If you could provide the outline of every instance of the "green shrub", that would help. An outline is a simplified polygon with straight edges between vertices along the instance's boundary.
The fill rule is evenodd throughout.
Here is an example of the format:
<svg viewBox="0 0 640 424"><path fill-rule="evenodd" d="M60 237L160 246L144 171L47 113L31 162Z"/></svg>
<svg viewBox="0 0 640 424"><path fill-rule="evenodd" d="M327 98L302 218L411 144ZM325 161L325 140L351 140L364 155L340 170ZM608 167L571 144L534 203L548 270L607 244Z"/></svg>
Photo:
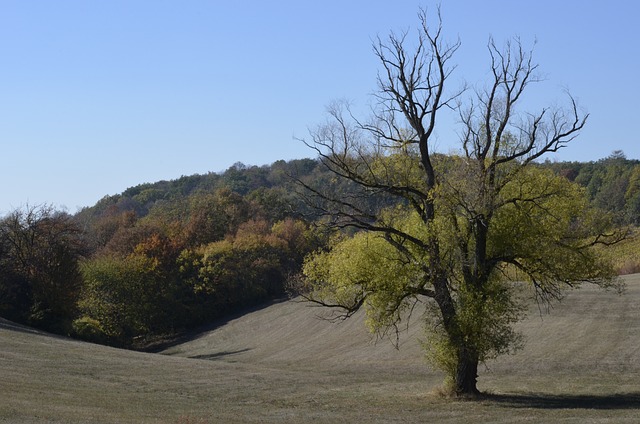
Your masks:
<svg viewBox="0 0 640 424"><path fill-rule="evenodd" d="M87 316L82 317L74 320L72 325L73 335L78 338L86 341L101 344L107 344L109 339L108 335L104 331L99 321Z"/></svg>

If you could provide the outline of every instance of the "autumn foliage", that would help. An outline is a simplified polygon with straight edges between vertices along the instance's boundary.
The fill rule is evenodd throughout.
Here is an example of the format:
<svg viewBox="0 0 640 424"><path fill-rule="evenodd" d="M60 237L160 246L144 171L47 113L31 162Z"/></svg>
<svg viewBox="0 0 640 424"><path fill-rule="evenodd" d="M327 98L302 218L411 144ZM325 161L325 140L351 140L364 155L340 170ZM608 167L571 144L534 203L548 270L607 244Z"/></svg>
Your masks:
<svg viewBox="0 0 640 424"><path fill-rule="evenodd" d="M141 347L273 299L285 296L285 286L298 275L306 255L327 245L326 235L318 231L319 217L296 192L295 179L318 182L339 193L348 193L349 187L335 183L328 172L319 167L317 161L302 160L287 163L282 161L263 167L247 167L237 163L228 172L188 177L133 187L118 195L106 197L93 206L71 215L46 205L19 208L0 220L0 316L43 329L96 342L128 347ZM615 210L617 203L606 202L606 206L622 224L635 222L635 175L640 163L617 155L592 163L549 163L541 165L566 178L571 176L588 190L592 204L599 206L605 196L613 196L612 186L620 187L623 205ZM631 254L628 261L621 261L620 271L640 267L640 261Z"/></svg>

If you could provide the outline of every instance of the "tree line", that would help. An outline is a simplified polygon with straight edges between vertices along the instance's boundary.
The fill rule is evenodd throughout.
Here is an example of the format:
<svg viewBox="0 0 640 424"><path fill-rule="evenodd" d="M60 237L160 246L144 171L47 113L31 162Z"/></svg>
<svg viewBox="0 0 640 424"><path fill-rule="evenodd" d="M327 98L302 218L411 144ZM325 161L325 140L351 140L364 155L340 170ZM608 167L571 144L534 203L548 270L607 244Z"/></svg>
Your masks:
<svg viewBox="0 0 640 424"><path fill-rule="evenodd" d="M328 237L318 210L309 205L296 180L331 188L334 193L354 192L347 184L338 181L317 160L305 159L257 167L236 164L224 172L190 176L132 187L117 195L109 196L73 215L46 205L20 208L0 220L0 316L17 322L95 342L127 347L142 346L162 336L172 336L257 304L285 296L288 280L299 274L306 255L327 246ZM620 224L637 224L640 220L640 161L627 159L622 152L614 152L611 156L594 162L544 162L537 165L582 186L593 205L613 213ZM370 209L381 209L380 200L368 195L360 199Z"/></svg>
<svg viewBox="0 0 640 424"><path fill-rule="evenodd" d="M284 296L286 279L299 271L304 255L320 246L322 237L295 204L289 174L309 179L318 165L313 160L281 161L266 167L247 167L238 163L222 174L199 175L133 187L118 195L105 197L92 207L84 208L74 215L46 206L30 206L13 211L0 221L0 316L39 328L96 342L125 347L140 347L161 336L171 336L256 304Z"/></svg>
<svg viewBox="0 0 640 424"><path fill-rule="evenodd" d="M630 224L636 226L640 224L640 161L635 159L627 159L623 151L615 150L607 157L597 161L585 162L553 162L547 161L542 165L549 168L556 173L576 183L585 188L588 197L594 206L614 214L617 223L621 225Z"/></svg>

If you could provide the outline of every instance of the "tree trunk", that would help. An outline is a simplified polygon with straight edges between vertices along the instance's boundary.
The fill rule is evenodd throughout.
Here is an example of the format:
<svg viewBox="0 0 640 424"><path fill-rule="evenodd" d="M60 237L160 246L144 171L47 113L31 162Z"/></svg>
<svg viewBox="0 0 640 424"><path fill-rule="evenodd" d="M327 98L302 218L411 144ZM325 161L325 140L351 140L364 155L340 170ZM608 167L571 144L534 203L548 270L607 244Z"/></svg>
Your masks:
<svg viewBox="0 0 640 424"><path fill-rule="evenodd" d="M477 387L477 373L479 360L479 356L476 350L469 347L460 334L460 330L457 326L456 319L456 312L453 300L449 291L447 281L444 277L434 280L435 299L440 309L442 316L444 325L451 343L458 348L458 359L455 374L452 376L454 385L453 389L456 396L475 395L479 394Z"/></svg>
<svg viewBox="0 0 640 424"><path fill-rule="evenodd" d="M479 361L477 353L466 347L461 347L459 350L458 360L454 382L454 386L455 394L459 396L474 396L480 393L477 388L478 366Z"/></svg>

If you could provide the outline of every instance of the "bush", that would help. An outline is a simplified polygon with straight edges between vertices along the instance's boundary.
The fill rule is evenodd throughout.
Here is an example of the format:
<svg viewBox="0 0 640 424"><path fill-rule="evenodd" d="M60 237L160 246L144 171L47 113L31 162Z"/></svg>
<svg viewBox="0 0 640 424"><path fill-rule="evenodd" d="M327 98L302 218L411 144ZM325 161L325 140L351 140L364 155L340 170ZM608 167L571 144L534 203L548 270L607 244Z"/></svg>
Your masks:
<svg viewBox="0 0 640 424"><path fill-rule="evenodd" d="M73 335L82 340L94 343L103 344L108 344L109 338L100 324L100 322L88 316L84 316L75 320L72 325Z"/></svg>
<svg viewBox="0 0 640 424"><path fill-rule="evenodd" d="M82 268L85 284L80 306L84 315L100 323L100 327L110 340L118 344L129 345L135 337L148 335L150 333L158 334L167 331L172 324L169 318L173 310L171 303L173 293L169 283L152 259L139 255L131 255L125 258L104 257L85 262Z"/></svg>

